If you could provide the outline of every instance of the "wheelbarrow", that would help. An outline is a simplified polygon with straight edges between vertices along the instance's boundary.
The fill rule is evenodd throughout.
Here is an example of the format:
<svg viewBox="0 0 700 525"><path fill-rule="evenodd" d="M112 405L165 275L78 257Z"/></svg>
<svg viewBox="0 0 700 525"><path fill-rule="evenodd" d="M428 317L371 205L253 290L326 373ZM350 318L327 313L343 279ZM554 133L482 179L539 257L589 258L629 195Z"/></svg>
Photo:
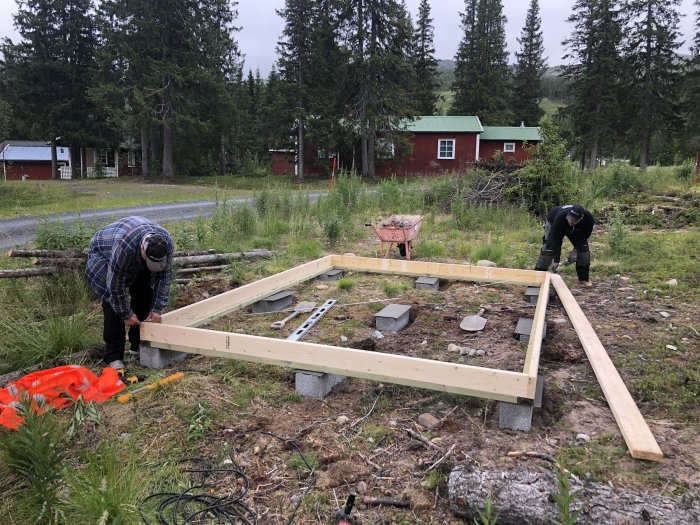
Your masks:
<svg viewBox="0 0 700 525"><path fill-rule="evenodd" d="M377 224L371 225L380 240L380 257L387 258L393 244L397 244L401 256L405 256L407 260L410 260L412 242L417 236L423 217L422 215L399 215L395 214ZM387 244L386 252L384 249L385 244Z"/></svg>

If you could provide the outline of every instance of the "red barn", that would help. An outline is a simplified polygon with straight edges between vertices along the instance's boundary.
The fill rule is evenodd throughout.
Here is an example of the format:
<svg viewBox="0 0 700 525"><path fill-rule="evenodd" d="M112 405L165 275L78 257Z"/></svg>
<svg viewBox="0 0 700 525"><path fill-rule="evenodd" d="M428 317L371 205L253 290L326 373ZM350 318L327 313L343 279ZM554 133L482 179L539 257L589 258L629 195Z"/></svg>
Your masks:
<svg viewBox="0 0 700 525"><path fill-rule="evenodd" d="M535 143L541 140L539 132L539 127L508 127L484 126L484 130L480 137L480 160L487 163L491 162L494 157L497 159L502 158L503 162L521 165L529 160L529 153L525 145L531 146Z"/></svg>
<svg viewBox="0 0 700 525"><path fill-rule="evenodd" d="M0 168L2 172L2 177L6 180L51 180L51 147L41 141L31 141L9 140L0 143ZM70 160L69 147L57 146L57 158L59 169L63 167L70 168Z"/></svg>

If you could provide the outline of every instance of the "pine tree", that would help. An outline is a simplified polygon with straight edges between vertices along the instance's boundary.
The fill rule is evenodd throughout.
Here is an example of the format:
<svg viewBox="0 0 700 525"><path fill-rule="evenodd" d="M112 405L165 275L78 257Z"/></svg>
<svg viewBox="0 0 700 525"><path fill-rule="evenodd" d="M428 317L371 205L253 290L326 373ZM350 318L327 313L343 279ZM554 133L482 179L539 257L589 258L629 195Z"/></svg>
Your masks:
<svg viewBox="0 0 700 525"><path fill-rule="evenodd" d="M680 75L676 52L680 46L678 29L680 20L678 9L681 0L629 0L626 5L626 15L631 24L626 41L626 58L631 76L627 100L633 100L636 111L629 129L636 130L635 134L640 143L640 170L646 170L652 134L658 129L672 125L677 117L678 109L677 104Z"/></svg>
<svg viewBox="0 0 700 525"><path fill-rule="evenodd" d="M456 55L455 82L453 86L455 97L450 112L456 115L478 115L482 121L492 125L505 124L510 119L507 112L509 88L509 75L505 37L505 28L506 18L503 14L502 0L465 0L465 12L461 14L464 33Z"/></svg>
<svg viewBox="0 0 700 525"><path fill-rule="evenodd" d="M417 21L413 39L413 61L417 82L417 88L415 94L417 112L421 115L433 115L436 109L437 97L436 91L437 87L438 62L435 57L433 20L430 16L430 6L427 0L421 0L419 7Z"/></svg>
<svg viewBox="0 0 700 525"><path fill-rule="evenodd" d="M91 139L96 130L93 123L99 120L99 109L92 104L88 94L95 70L95 51L96 41L94 23L91 17L93 6L91 0L29 0L19 3L19 10L13 19L21 40L16 44L6 38L2 47L3 61L2 65L4 88L8 100L12 100L20 133L31 138L49 141L52 146L52 178L58 178L56 155L56 147L58 139L70 145L75 165L79 164L75 155L81 146Z"/></svg>
<svg viewBox="0 0 700 525"><path fill-rule="evenodd" d="M546 63L543 57L544 49L538 0L531 0L522 32L518 41L521 46L520 53L516 52L516 61L511 108L514 117L513 121L516 125L522 122L530 126L536 125L544 114L540 104L542 97L542 77L546 69Z"/></svg>
<svg viewBox="0 0 700 525"><path fill-rule="evenodd" d="M573 123L576 135L581 142L580 147L582 162L587 158L589 170L595 169L598 156L602 151L601 144L613 142L613 133L620 118L619 107L622 72L624 68L621 56L622 32L619 7L616 0L577 0L567 21L575 25L570 37L564 43L568 49L567 57L572 63L564 67L564 76L567 81L571 102L567 109L567 113Z"/></svg>

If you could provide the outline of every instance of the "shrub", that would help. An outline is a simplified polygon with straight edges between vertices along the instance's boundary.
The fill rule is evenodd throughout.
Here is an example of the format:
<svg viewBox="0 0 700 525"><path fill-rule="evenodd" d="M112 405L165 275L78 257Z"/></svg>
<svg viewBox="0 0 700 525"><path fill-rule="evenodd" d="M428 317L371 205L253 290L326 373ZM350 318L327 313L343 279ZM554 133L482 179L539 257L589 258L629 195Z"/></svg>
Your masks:
<svg viewBox="0 0 700 525"><path fill-rule="evenodd" d="M38 249L45 249L60 250L77 249L81 250L87 247L92 236L91 231L80 221L73 223L42 221L37 228L35 241Z"/></svg>
<svg viewBox="0 0 700 525"><path fill-rule="evenodd" d="M348 290L352 289L355 284L355 283L354 279L348 277L344 277L340 279L339 280L337 285L339 290Z"/></svg>
<svg viewBox="0 0 700 525"><path fill-rule="evenodd" d="M341 236L342 232L342 222L340 218L336 215L327 216L322 224L324 234L329 244L329 245L333 246L337 243Z"/></svg>
<svg viewBox="0 0 700 525"><path fill-rule="evenodd" d="M611 253L615 255L623 255L628 254L631 250L629 231L623 220L622 215L617 209L611 216L608 233L607 240L608 247Z"/></svg>
<svg viewBox="0 0 700 525"><path fill-rule="evenodd" d="M695 164L692 160L688 160L675 167L674 172L677 178L684 180L689 180L693 173L695 168Z"/></svg>

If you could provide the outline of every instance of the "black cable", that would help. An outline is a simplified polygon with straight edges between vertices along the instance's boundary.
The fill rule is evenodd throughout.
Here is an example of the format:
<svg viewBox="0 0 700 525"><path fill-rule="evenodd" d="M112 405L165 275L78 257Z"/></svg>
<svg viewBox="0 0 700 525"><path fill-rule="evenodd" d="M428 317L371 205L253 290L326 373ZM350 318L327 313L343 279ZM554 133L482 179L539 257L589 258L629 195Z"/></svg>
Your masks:
<svg viewBox="0 0 700 525"><path fill-rule="evenodd" d="M143 500L143 506L139 509L143 523L147 525L156 525L146 517L143 507L151 500L156 500L155 510L158 525L194 525L200 523L217 523L221 525L257 525L257 515L243 502L249 487L249 480L239 465L231 458L234 466L225 468L213 468L199 458L185 458L180 463L192 461L204 464L204 468L187 468L182 471L192 474L201 474L201 482L191 486L182 492L164 492L153 494ZM234 474L234 479L241 479L242 487L230 496L219 496L212 494L211 489L217 488L215 476L223 474Z"/></svg>

